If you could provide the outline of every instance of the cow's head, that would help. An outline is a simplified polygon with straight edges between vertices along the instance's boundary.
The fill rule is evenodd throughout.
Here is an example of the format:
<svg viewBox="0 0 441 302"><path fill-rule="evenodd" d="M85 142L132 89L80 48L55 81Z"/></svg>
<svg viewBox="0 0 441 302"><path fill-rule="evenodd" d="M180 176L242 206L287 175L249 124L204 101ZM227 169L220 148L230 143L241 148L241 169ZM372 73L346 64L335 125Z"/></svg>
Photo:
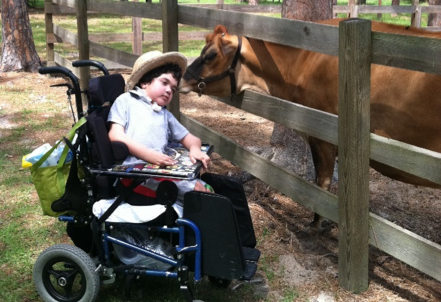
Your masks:
<svg viewBox="0 0 441 302"><path fill-rule="evenodd" d="M180 83L179 90L182 93L187 93L193 91L202 94L206 94L218 96L228 96L237 92L237 86L236 71L240 55L241 45L241 37L230 35L224 26L220 25L215 27L214 32L206 35L206 46L202 49L201 54L187 69Z"/></svg>

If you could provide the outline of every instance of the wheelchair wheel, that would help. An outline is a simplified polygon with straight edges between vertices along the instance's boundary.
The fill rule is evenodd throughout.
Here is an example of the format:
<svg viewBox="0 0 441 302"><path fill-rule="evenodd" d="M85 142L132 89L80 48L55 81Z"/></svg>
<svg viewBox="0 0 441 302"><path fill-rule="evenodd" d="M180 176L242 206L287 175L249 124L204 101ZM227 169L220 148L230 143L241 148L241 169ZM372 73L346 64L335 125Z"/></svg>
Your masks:
<svg viewBox="0 0 441 302"><path fill-rule="evenodd" d="M44 301L59 302L77 302L94 301L98 294L100 287L100 280L99 275L95 272L96 266L93 260L81 249L75 246L64 244L59 244L46 249L38 258L34 266L33 273L33 277L36 288L38 292Z"/></svg>
<svg viewBox="0 0 441 302"><path fill-rule="evenodd" d="M211 284L219 288L226 288L231 284L232 280L210 276L208 278Z"/></svg>

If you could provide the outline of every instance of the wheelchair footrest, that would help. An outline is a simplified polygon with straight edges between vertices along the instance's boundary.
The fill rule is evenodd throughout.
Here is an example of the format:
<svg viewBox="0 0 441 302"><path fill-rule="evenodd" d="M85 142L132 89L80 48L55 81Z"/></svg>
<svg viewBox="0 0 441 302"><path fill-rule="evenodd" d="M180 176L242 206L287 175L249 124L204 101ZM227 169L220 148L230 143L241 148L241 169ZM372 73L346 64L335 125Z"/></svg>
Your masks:
<svg viewBox="0 0 441 302"><path fill-rule="evenodd" d="M252 261L248 261L248 259L246 262L244 274L242 276L240 280L246 281L250 281L253 277L255 274L257 270L257 263Z"/></svg>
<svg viewBox="0 0 441 302"><path fill-rule="evenodd" d="M245 260L257 262L259 260L261 253L260 251L254 248L244 247L242 247L243 251L244 258Z"/></svg>

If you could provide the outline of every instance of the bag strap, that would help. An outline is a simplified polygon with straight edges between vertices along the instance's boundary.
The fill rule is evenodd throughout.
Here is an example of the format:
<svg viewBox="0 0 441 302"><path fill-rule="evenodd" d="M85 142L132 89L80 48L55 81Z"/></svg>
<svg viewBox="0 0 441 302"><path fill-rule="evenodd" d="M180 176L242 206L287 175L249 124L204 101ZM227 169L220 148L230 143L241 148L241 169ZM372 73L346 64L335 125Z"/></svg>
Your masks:
<svg viewBox="0 0 441 302"><path fill-rule="evenodd" d="M138 179L134 179L129 186L124 188L124 189L112 204L102 215L98 220L98 225L100 225L107 220L110 216L115 210L122 202L123 201L132 194L134 189L144 181L143 177Z"/></svg>
<svg viewBox="0 0 441 302"><path fill-rule="evenodd" d="M62 140L59 140L56 144L39 159L36 163L31 166L31 171L34 171L40 167L47 159L57 147L58 147ZM71 141L72 141L75 135L77 129L81 127L87 121L85 117L82 117L70 130L67 135L67 138ZM60 170L61 169L67 156L69 148L65 146L57 166Z"/></svg>

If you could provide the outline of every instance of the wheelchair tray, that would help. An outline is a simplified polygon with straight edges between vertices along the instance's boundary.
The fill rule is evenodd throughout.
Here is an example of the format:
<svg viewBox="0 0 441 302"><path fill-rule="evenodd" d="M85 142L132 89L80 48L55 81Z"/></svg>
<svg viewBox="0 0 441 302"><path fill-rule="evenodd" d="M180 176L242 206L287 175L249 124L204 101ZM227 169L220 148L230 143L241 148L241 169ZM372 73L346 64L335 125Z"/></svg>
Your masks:
<svg viewBox="0 0 441 302"><path fill-rule="evenodd" d="M168 148L166 154L177 160L176 164L172 166L160 166L145 162L127 165L116 165L108 170L99 170L91 169L90 172L105 175L109 175L121 177L147 177L160 176L169 178L186 179L193 179L197 177L203 167L202 161L198 161L194 164L190 161L188 149L180 147L178 148ZM209 155L213 152L214 146L206 144L201 146L201 150Z"/></svg>

